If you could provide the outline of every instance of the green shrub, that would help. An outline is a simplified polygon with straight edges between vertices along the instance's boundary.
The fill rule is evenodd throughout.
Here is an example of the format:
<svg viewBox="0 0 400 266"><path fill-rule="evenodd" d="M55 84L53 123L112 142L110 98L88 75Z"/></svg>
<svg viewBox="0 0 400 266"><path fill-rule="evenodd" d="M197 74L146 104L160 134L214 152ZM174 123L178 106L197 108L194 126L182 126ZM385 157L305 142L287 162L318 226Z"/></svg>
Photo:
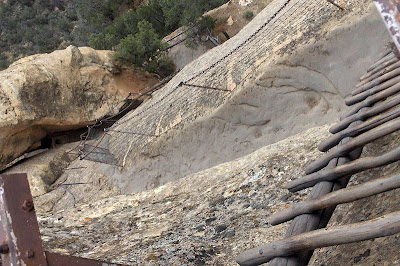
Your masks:
<svg viewBox="0 0 400 266"><path fill-rule="evenodd" d="M115 44L115 39L113 35L106 33L98 33L96 34L92 34L89 38L89 46L95 49L102 50L112 50Z"/></svg>
<svg viewBox="0 0 400 266"><path fill-rule="evenodd" d="M215 27L215 23L213 18L211 16L207 15L205 16L201 16L198 22L198 26L200 31L203 31L207 29L213 29Z"/></svg>
<svg viewBox="0 0 400 266"><path fill-rule="evenodd" d="M224 4L227 0L149 0L143 1L121 0L10 0L0 0L0 69L6 68L12 61L23 56L39 53L50 52L56 49L62 49L72 44L76 46L90 46L96 49L111 49L116 50L122 41L130 35L135 36L139 30L139 22L145 20L149 23L160 38L182 26L194 26L204 12ZM205 19L201 28L210 28L211 20ZM141 60L136 52L135 58L128 58L128 60L137 62ZM145 56L148 60L158 54L150 55ZM126 39L122 46L128 44ZM139 1L144 3L138 6ZM190 36L195 37L196 33Z"/></svg>
<svg viewBox="0 0 400 266"><path fill-rule="evenodd" d="M198 41L196 37L199 33L207 33L208 28L210 30L214 29L215 25L214 19L211 16L207 15L205 16L201 16L197 21L196 25L189 30L186 34L187 39L185 42L185 46L189 48L194 49L198 47Z"/></svg>
<svg viewBox="0 0 400 266"><path fill-rule="evenodd" d="M138 32L135 34L130 34L121 41L116 50L115 59L120 62L138 67L142 67L149 72L155 72L159 69L161 75L167 75L173 71L173 67L163 51L166 48L167 44L163 43L150 23L144 20L138 23Z"/></svg>
<svg viewBox="0 0 400 266"><path fill-rule="evenodd" d="M0 70L5 69L9 66L9 63L6 56L4 54L0 53Z"/></svg>
<svg viewBox="0 0 400 266"><path fill-rule="evenodd" d="M248 19L246 20L251 20L249 19L253 18L254 14L251 10L248 10L243 13L243 18Z"/></svg>
<svg viewBox="0 0 400 266"><path fill-rule="evenodd" d="M148 72L157 74L163 78L173 73L175 68L173 63L171 59L165 54L167 53L162 53L149 61L145 62L143 66L143 69Z"/></svg>

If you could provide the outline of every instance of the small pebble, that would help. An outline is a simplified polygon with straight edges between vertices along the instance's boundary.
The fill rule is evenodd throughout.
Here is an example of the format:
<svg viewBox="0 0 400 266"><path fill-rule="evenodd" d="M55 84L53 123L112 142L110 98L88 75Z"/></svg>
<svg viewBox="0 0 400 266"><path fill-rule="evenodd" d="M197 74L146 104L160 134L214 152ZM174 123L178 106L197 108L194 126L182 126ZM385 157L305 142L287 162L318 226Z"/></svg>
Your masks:
<svg viewBox="0 0 400 266"><path fill-rule="evenodd" d="M227 226L224 224L219 224L221 225L217 225L215 228L215 232L218 233L219 233L227 229Z"/></svg>
<svg viewBox="0 0 400 266"><path fill-rule="evenodd" d="M233 237L235 234L235 230L233 229L229 230L228 230L224 232L223 237L228 239Z"/></svg>
<svg viewBox="0 0 400 266"><path fill-rule="evenodd" d="M217 208L213 207L215 208L212 208L208 211L211 213L215 212L216 210L217 212Z"/></svg>
<svg viewBox="0 0 400 266"><path fill-rule="evenodd" d="M248 203L247 203L242 206L244 210L245 209L247 208L250 207L250 204Z"/></svg>
<svg viewBox="0 0 400 266"><path fill-rule="evenodd" d="M205 220L205 221L207 225L209 224L217 219L216 217L211 217Z"/></svg>
<svg viewBox="0 0 400 266"><path fill-rule="evenodd" d="M205 225L200 225L198 226L194 229L198 232L204 231L205 229Z"/></svg>

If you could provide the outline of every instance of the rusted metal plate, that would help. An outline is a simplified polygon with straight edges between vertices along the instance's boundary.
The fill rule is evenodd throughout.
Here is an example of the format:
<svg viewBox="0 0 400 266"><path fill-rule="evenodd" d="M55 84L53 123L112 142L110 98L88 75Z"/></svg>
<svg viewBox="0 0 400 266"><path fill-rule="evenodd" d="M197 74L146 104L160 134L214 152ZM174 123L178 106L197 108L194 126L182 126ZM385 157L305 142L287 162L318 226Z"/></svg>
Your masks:
<svg viewBox="0 0 400 266"><path fill-rule="evenodd" d="M94 260L52 253L50 252L44 252L42 245L39 228L28 181L26 174L14 174L12 175L0 175L0 247L1 261L0 265L7 266L15 266L19 265L30 266L103 266L118 266L121 264L115 264Z"/></svg>
<svg viewBox="0 0 400 266"><path fill-rule="evenodd" d="M374 0L375 5L380 13L383 20L391 35L397 50L395 54L399 58L400 44L400 1L396 0Z"/></svg>
<svg viewBox="0 0 400 266"><path fill-rule="evenodd" d="M8 245L9 251L5 254L1 255L3 265L11 265L44 266L48 265L44 253L35 211L28 181L26 174L16 174L12 175L0 175L0 216L1 220L0 233L0 242Z"/></svg>
<svg viewBox="0 0 400 266"><path fill-rule="evenodd" d="M87 259L64 255L48 252L46 252L47 261L49 266L102 266L119 266L119 264L115 264L103 262L95 260Z"/></svg>

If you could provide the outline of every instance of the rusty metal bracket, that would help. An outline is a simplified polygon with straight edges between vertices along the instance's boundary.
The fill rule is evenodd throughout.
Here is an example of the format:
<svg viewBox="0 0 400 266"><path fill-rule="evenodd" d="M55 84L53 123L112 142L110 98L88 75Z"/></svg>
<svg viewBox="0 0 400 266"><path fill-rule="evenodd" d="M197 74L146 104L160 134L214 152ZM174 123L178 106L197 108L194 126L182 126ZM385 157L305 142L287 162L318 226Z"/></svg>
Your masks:
<svg viewBox="0 0 400 266"><path fill-rule="evenodd" d="M26 174L14 174L12 175L0 175L0 247L1 261L3 266L15 265L38 266L68 266L72 265L81 266L104 266L119 265L99 261L58 254L44 251L43 247L36 215L28 181Z"/></svg>
<svg viewBox="0 0 400 266"><path fill-rule="evenodd" d="M400 1L396 0L373 0L373 1L379 12L388 30L391 35L394 42L395 49L394 50L396 55L400 60L400 5Z"/></svg>
<svg viewBox="0 0 400 266"><path fill-rule="evenodd" d="M28 181L25 174L18 174L14 175L0 175L0 215L1 219L0 234L0 241L3 245L8 245L8 252L4 252L1 256L3 265L48 265L46 259L42 245L39 230Z"/></svg>

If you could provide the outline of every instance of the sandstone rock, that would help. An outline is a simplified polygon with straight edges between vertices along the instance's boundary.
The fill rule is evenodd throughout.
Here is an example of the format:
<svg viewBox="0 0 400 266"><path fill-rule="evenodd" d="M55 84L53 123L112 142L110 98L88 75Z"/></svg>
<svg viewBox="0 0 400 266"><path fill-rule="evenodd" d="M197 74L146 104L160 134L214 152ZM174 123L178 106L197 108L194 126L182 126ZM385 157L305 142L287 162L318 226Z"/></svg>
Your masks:
<svg viewBox="0 0 400 266"><path fill-rule="evenodd" d="M226 23L227 23L228 26L232 26L234 22L232 16L229 16L229 17Z"/></svg>
<svg viewBox="0 0 400 266"><path fill-rule="evenodd" d="M214 229L216 233L220 233L226 230L227 229L227 225L223 224L219 224L221 225L217 225Z"/></svg>
<svg viewBox="0 0 400 266"><path fill-rule="evenodd" d="M32 195L34 197L38 197L47 193L54 189L52 186L61 175L66 171L68 165L74 158L68 154L68 151L74 148L78 143L71 143L48 150L25 161L23 161L4 172L4 174L27 173Z"/></svg>
<svg viewBox="0 0 400 266"><path fill-rule="evenodd" d="M61 178L71 183L82 181L95 184L98 180L107 180L107 186L115 187L122 193L131 193L155 188L189 175L241 157L253 152L259 148L281 140L315 126L333 122L346 110L343 99L354 87L359 78L373 62L379 58L390 38L373 4L365 0L352 3L347 14L339 12L329 3L316 14L307 6L305 13L298 9L294 19L299 26L282 35L281 28L290 24L267 28L237 51L235 49L257 30L278 7L276 3L285 1L275 1L251 21L238 35L189 64L148 101L122 119L115 129L127 132L145 133L153 136L113 133L101 143L118 158L118 166L86 161L75 161L72 165L88 167L84 173L67 172ZM90 187L75 187L71 189L78 203L88 203L87 190L94 198L103 195L94 184ZM191 83L233 89L232 93L176 86L183 80L190 79L195 73L201 73ZM55 191L50 194L56 202L55 209L64 209L72 206L71 196L60 191ZM200 70L210 68L216 61L220 62L202 75ZM217 61L232 51L236 51L222 61ZM321 7L321 2L313 2L314 8ZM296 21L301 15L306 21ZM249 202L242 199L241 206Z"/></svg>
<svg viewBox="0 0 400 266"><path fill-rule="evenodd" d="M271 145L264 147L249 155L217 166L154 189L130 195L121 195L83 204L77 204L75 208L55 208L50 212L43 212L43 197L35 198L35 207L40 211L38 215L42 237L46 250L131 265L197 265L205 263L209 265L236 265L234 258L240 252L257 244L282 238L288 224L272 227L268 223L268 216L276 211L287 207L288 203L281 200L282 196L287 194L284 183L302 174L306 164L321 155L315 147L328 135L328 126L311 129L303 133ZM242 206L244 201L261 205L266 209L258 210L250 208L243 210ZM302 191L293 195L294 199L301 200L307 195L307 191ZM216 206L216 210L210 215L210 206ZM269 197L276 193L275 200ZM70 192L75 193L72 186Z"/></svg>
<svg viewBox="0 0 400 266"><path fill-rule="evenodd" d="M198 43L197 47L187 47L184 42L180 43L173 47L168 50L168 55L172 60L176 69L179 70L183 68L188 64L206 52L214 47L210 42L206 42L205 38ZM176 43L183 41L186 37L184 34L168 42L169 45L173 45ZM186 29L180 28L175 31L163 39L165 41L179 34Z"/></svg>
<svg viewBox="0 0 400 266"><path fill-rule="evenodd" d="M267 220L271 214L289 207L292 203L304 200L308 194L309 190L302 191L292 194L290 202L286 202L287 191L284 186L288 181L303 175L305 166L323 154L317 151L317 145L329 135L328 126L311 129L282 141L262 148L255 152L242 158L212 168L167 184L158 188L134 194L117 196L62 210L38 214L44 247L51 251L126 264L175 265L196 265L200 264L217 265L236 265L234 259L242 251L264 243L282 239L289 223L271 227ZM400 233L393 236L346 245L324 248L316 251L310 265L386 265L396 265L400 262L399 245ZM330 226L352 223L374 218L399 209L400 203L397 190L389 192L338 207L329 225ZM397 147L400 140L400 133L395 133L366 146L363 156L374 156ZM350 185L358 184L382 176L400 173L400 162L380 168L366 171L354 176ZM251 209L243 210L243 201L264 206L263 209ZM210 215L209 208L214 206L221 206ZM41 202L35 199L35 204L41 210Z"/></svg>
<svg viewBox="0 0 400 266"><path fill-rule="evenodd" d="M114 133L105 143L120 160L122 168L86 161L75 161L72 165L88 167L84 173L66 173L61 177L71 183L78 180L96 185L70 188L78 204L74 209L70 196L59 189L35 199L38 210L45 247L53 251L129 264L180 265L212 264L235 265L234 257L243 250L283 237L287 223L272 228L267 221L269 215L305 198L308 190L289 195L283 185L289 180L304 174L304 166L321 155L315 146L328 135L328 127L305 129L334 121L344 111L343 98L348 94L360 76L380 55L390 38L378 15L365 0L349 3L348 13L333 11L331 4L314 15L310 6L323 6L325 2L304 1L306 9L296 14L307 18L297 26L282 34L281 27L273 27L278 30L274 38L268 35L258 38L208 71L192 81L236 90L228 96L202 90L177 89L176 85L211 65L232 51L258 29L272 11L267 10L257 17L236 37L190 64L146 104L124 118L129 121L117 127L121 130L165 135L157 138ZM339 247L331 247L317 251L313 260L314 265L346 265L356 261L379 266L383 260L388 265L399 264L398 235L391 237ZM398 210L399 202L396 190L379 196L339 207L330 225L347 223L375 217L385 212ZM371 143L365 150L364 155L375 154L399 144L399 134ZM354 184L378 176L398 173L400 167L397 163L386 167L365 172L352 179ZM116 185L125 193L143 191L132 195L113 196ZM227 228L221 235L215 236L215 227L223 223ZM95 180L103 180L106 185L98 187ZM157 108L145 109L158 102Z"/></svg>
<svg viewBox="0 0 400 266"><path fill-rule="evenodd" d="M69 130L83 127L108 113L117 111L128 92L115 86L119 77L112 74L117 72L112 62L112 53L108 51L96 51L90 48L79 48L71 46L66 49L47 54L36 55L24 58L14 63L7 69L0 72L0 164L5 164L18 156L51 132Z"/></svg>
<svg viewBox="0 0 400 266"><path fill-rule="evenodd" d="M129 176L128 180L121 180L116 176L122 190L129 193L156 187L179 178L240 157L250 153L257 149L313 127L336 121L342 112L346 111L344 98L353 88L368 66L378 59L390 37L372 4L369 9L363 4L356 3L351 14L335 17L333 11L327 12L331 17L321 24L300 23L302 28L295 32L280 35L277 28L277 39L273 38L267 39L269 31L265 30L265 36L251 42L207 72L190 82L194 84L211 85L215 87L233 89L233 93L223 93L216 91L182 87L175 90L175 85L217 61L249 36L268 16L268 8L257 16L238 35L207 53L187 66L146 105L141 108L157 103L156 108L150 108L146 113L133 112L127 116L128 122L122 124L116 129L129 132L142 132L161 135L157 137L147 137L113 133L107 145L123 164L122 175Z"/></svg>
<svg viewBox="0 0 400 266"><path fill-rule="evenodd" d="M243 6L247 6L251 4L253 1L254 0L239 0L239 4Z"/></svg>

